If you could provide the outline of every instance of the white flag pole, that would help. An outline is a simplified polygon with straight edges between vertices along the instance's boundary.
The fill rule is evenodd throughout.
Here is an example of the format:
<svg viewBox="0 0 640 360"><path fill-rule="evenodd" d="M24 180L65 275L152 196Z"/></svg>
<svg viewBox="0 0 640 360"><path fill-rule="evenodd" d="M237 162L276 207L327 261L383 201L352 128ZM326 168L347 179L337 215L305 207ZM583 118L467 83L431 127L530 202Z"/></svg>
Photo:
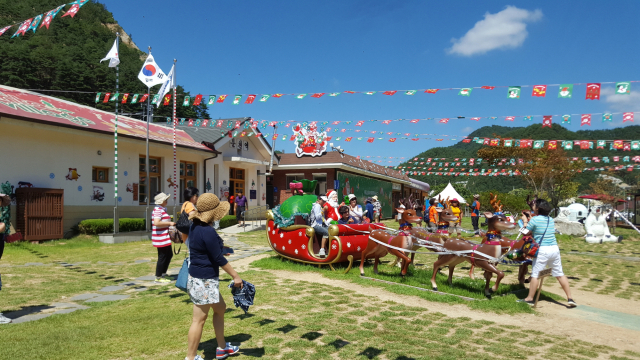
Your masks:
<svg viewBox="0 0 640 360"><path fill-rule="evenodd" d="M118 98L115 101L115 115L114 142L114 195L115 201L113 230L116 235L119 231L119 224L118 201ZM119 90L119 67L120 66L116 65L116 95ZM116 32L116 51L118 51L119 45L119 32Z"/></svg>
<svg viewBox="0 0 640 360"><path fill-rule="evenodd" d="M149 166L149 122L151 121L150 116L151 112L150 99L151 95L150 90L150 86L148 86L147 108L146 141L146 156L145 163L146 177L145 181L146 191L146 208L145 213L146 231L151 231L151 222L152 220L149 213L150 197L150 189ZM151 46L148 47L149 53L149 57L151 54Z"/></svg>
<svg viewBox="0 0 640 360"><path fill-rule="evenodd" d="M174 222L177 222L176 205L177 205L176 196L176 188L178 187L177 176L177 169L176 165L177 161L176 150L176 120L177 122L176 113L176 64L178 60L174 59L174 63L172 79L173 95L173 118L172 116L173 124L173 156L174 170L173 179L174 187L173 191L174 199Z"/></svg>

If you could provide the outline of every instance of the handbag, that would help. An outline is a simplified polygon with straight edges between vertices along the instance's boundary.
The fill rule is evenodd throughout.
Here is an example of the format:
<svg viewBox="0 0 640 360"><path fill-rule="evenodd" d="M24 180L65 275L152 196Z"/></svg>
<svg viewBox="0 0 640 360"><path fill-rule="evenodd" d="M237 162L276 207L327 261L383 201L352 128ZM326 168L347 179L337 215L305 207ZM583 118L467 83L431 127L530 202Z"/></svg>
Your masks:
<svg viewBox="0 0 640 360"><path fill-rule="evenodd" d="M189 264L190 260L185 253L185 258L183 262L182 266L178 274L175 285L177 288L185 292L187 292L187 285L189 274ZM187 248L188 250L188 246L187 244Z"/></svg>
<svg viewBox="0 0 640 360"><path fill-rule="evenodd" d="M176 224L176 228L182 233L187 235L189 234L189 230L193 222L189 219L189 215L184 211L183 210Z"/></svg>
<svg viewBox="0 0 640 360"><path fill-rule="evenodd" d="M538 252L540 247L540 244L535 241L532 235L530 238L525 240L525 244L523 246L522 250L525 255L531 257L537 257ZM543 234L541 238L541 242L543 240L549 225L549 216L548 218L547 225Z"/></svg>

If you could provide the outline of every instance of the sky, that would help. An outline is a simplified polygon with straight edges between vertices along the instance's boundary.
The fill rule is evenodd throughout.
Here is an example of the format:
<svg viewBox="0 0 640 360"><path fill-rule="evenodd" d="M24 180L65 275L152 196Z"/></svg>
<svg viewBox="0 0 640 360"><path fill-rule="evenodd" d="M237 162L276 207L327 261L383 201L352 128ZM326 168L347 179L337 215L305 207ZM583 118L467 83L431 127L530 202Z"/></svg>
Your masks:
<svg viewBox="0 0 640 360"><path fill-rule="evenodd" d="M250 1L238 2L224 1L113 0L105 3L107 8L143 52L150 46L156 61L166 74L177 58L177 82L195 95L308 93L304 99L287 96L249 104L232 105L230 100L208 107L212 118L252 117L258 120L312 122L352 121L351 125L327 125L331 127L400 133L439 134L419 141L401 140L391 143L386 140L344 142L345 137L374 136L362 132L330 133L346 153L356 156L370 156L381 165L395 165L400 161L376 157L410 157L433 147L453 145L454 141L437 142L435 138L458 139L485 125L524 126L531 125L520 117L513 122L505 121L505 116L535 115L533 122L542 125L542 115L574 114L569 130L622 127L622 115L614 115L614 122L602 123L602 115L592 115L592 126L580 126L579 114L637 111L635 122L640 122L640 83L632 83L631 95L616 95L613 84L602 84L601 100L585 100L586 85L576 85L571 99L558 99L558 84L633 81L640 80L640 24L637 20L640 5L638 1L485 2L461 0L444 2L422 1ZM508 99L506 87L490 90L474 89L469 97L459 96L457 90L440 91L436 94L417 93L411 97L399 92L392 96L383 95L381 91L438 88L458 88L479 86L523 86L520 99ZM348 91L379 91L373 95L343 93L336 97L310 98L311 93ZM354 126L358 120L416 119L427 119L419 122L366 123L360 129ZM532 88L524 85L548 85L546 98L531 97ZM279 140L274 148L294 152L293 142ZM497 120L483 119L474 122L468 118L496 116ZM292 129L281 127L277 133L292 135ZM447 124L439 123L440 118L451 118ZM554 116L553 123L561 123L560 116Z"/></svg>

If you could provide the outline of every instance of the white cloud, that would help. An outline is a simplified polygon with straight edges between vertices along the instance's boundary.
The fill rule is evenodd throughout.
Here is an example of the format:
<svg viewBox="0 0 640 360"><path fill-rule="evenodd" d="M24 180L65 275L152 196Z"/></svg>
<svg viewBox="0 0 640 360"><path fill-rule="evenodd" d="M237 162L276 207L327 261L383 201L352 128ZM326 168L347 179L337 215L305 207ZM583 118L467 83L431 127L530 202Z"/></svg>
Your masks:
<svg viewBox="0 0 640 360"><path fill-rule="evenodd" d="M608 86L606 87L602 87L601 92L601 97L605 102L611 108L612 112L633 112L640 111L640 91L636 91L632 88L632 92L628 95L624 95L616 94L613 86Z"/></svg>
<svg viewBox="0 0 640 360"><path fill-rule="evenodd" d="M473 129L472 127L466 127L464 128L460 131L466 134L470 133L474 130Z"/></svg>
<svg viewBox="0 0 640 360"><path fill-rule="evenodd" d="M507 6L505 9L495 14L486 13L483 20L478 21L461 39L452 39L453 45L447 53L465 56L470 56L478 54L483 54L494 49L516 48L522 45L528 34L526 28L528 23L535 22L541 19L543 15L540 10L528 11L530 10L520 9L514 6Z"/></svg>

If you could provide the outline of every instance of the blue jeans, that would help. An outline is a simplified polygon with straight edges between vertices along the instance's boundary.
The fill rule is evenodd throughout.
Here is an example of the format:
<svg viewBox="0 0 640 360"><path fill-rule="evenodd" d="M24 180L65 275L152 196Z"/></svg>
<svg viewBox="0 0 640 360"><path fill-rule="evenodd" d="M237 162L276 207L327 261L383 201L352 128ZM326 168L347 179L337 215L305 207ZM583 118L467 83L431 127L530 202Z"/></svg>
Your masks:
<svg viewBox="0 0 640 360"><path fill-rule="evenodd" d="M316 234L329 237L328 228L321 226L313 226L313 230L314 229Z"/></svg>

